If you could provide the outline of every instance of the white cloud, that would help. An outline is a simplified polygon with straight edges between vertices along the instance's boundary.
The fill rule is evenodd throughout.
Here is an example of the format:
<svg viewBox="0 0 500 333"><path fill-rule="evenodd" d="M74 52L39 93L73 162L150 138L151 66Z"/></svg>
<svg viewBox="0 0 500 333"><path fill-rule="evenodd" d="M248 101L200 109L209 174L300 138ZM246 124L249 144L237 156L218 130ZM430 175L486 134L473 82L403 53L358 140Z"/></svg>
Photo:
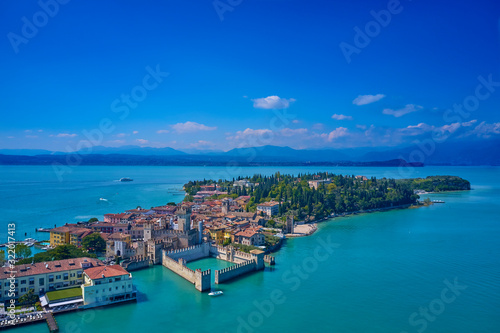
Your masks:
<svg viewBox="0 0 500 333"><path fill-rule="evenodd" d="M122 138L126 136L128 135L124 133L120 133L115 135L117 136L115 137Z"/></svg>
<svg viewBox="0 0 500 333"><path fill-rule="evenodd" d="M349 116L341 114L335 114L331 116L332 119L339 120L351 120L353 119L352 116Z"/></svg>
<svg viewBox="0 0 500 333"><path fill-rule="evenodd" d="M210 127L199 123L188 121L184 123L178 123L174 125L172 125L172 127L176 132L180 133L184 133L200 131L208 131L215 130L218 128L216 127Z"/></svg>
<svg viewBox="0 0 500 333"><path fill-rule="evenodd" d="M269 97L253 99L251 100L255 103L253 105L254 108L265 109L285 109L289 107L291 103L295 102L296 100L292 98L289 99L281 98L278 96L267 96Z"/></svg>
<svg viewBox="0 0 500 333"><path fill-rule="evenodd" d="M138 135L139 131L133 131L132 134L136 135L137 133Z"/></svg>
<svg viewBox="0 0 500 333"><path fill-rule="evenodd" d="M295 118L292 122L292 123L297 124L301 123L301 121L296 119Z"/></svg>
<svg viewBox="0 0 500 333"><path fill-rule="evenodd" d="M356 98L354 99L352 103L359 106L368 104L373 103L380 100L386 96L383 94L377 94L375 95L360 95Z"/></svg>
<svg viewBox="0 0 500 333"><path fill-rule="evenodd" d="M309 131L305 128L293 129L287 128L283 128L280 132L282 136L288 137L298 135L304 134L308 132Z"/></svg>
<svg viewBox="0 0 500 333"><path fill-rule="evenodd" d="M357 128L362 130L366 130L367 126L366 125L362 125L358 124L356 126Z"/></svg>
<svg viewBox="0 0 500 333"><path fill-rule="evenodd" d="M315 124L311 127L313 130L322 130L324 128L324 124L320 123L317 123Z"/></svg>
<svg viewBox="0 0 500 333"><path fill-rule="evenodd" d="M9 136L6 138L10 139L14 139L16 137L12 136Z"/></svg>
<svg viewBox="0 0 500 333"><path fill-rule="evenodd" d="M477 120L472 120L468 122L463 122L461 125L465 127L467 127L471 126L477 122Z"/></svg>
<svg viewBox="0 0 500 333"><path fill-rule="evenodd" d="M400 117L406 114L422 110L423 108L422 106L411 104L407 104L405 107L397 110L389 109L385 109L383 110L383 114L391 115L395 117Z"/></svg>
<svg viewBox="0 0 500 333"><path fill-rule="evenodd" d="M216 146L213 142L202 140L200 140L194 143L191 143L190 146L194 148L212 148Z"/></svg>
<svg viewBox="0 0 500 333"><path fill-rule="evenodd" d="M149 142L149 141L145 139L136 139L135 141L142 145L150 143Z"/></svg>
<svg viewBox="0 0 500 333"><path fill-rule="evenodd" d="M56 135L54 136L56 137L60 137L58 138L65 137L76 137L77 135L78 134L64 133L60 133ZM53 136L52 134L51 136Z"/></svg>
<svg viewBox="0 0 500 333"><path fill-rule="evenodd" d="M157 133L160 134L166 134L171 132L168 130L158 130Z"/></svg>
<svg viewBox="0 0 500 333"><path fill-rule="evenodd" d="M39 134L40 133L44 131L41 129L38 130Z"/></svg>
<svg viewBox="0 0 500 333"><path fill-rule="evenodd" d="M478 137L489 138L493 134L500 134L500 122L490 124L484 121L478 125L474 128L475 129L468 134L471 135L475 135Z"/></svg>
<svg viewBox="0 0 500 333"><path fill-rule="evenodd" d="M333 140L347 135L348 133L348 129L344 127L339 127L329 133L327 137L327 139L329 142L333 141Z"/></svg>
<svg viewBox="0 0 500 333"><path fill-rule="evenodd" d="M31 133L33 131L28 129L23 132L27 133Z"/></svg>

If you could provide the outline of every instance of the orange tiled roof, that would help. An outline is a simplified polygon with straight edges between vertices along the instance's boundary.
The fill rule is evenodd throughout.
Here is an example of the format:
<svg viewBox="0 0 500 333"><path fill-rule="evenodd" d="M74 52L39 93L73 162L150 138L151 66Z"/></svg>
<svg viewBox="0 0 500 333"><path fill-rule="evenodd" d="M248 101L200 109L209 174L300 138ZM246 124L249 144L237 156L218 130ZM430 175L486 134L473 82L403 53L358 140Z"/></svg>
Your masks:
<svg viewBox="0 0 500 333"><path fill-rule="evenodd" d="M101 266L89 268L84 270L85 274L91 279L97 279L106 278L124 275L128 275L129 274L124 268L119 265L113 265L111 266Z"/></svg>

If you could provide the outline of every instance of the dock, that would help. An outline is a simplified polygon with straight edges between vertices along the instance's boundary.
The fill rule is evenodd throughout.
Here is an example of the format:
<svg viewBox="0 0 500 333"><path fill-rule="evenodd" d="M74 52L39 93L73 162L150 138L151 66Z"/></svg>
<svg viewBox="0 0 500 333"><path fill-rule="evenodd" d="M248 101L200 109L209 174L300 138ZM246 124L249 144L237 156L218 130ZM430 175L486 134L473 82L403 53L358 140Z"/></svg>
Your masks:
<svg viewBox="0 0 500 333"><path fill-rule="evenodd" d="M51 312L47 312L49 313L46 313L46 318L47 324L49 328L50 333L55 333L59 331L59 328L57 323L52 313Z"/></svg>
<svg viewBox="0 0 500 333"><path fill-rule="evenodd" d="M7 319L0 321L0 329L5 329L18 327L22 325L37 323L44 321L47 323L50 333L55 333L59 332L59 328L57 323L52 313L50 312L45 312L47 313L39 314L28 315L21 318L17 317L16 319L12 320Z"/></svg>

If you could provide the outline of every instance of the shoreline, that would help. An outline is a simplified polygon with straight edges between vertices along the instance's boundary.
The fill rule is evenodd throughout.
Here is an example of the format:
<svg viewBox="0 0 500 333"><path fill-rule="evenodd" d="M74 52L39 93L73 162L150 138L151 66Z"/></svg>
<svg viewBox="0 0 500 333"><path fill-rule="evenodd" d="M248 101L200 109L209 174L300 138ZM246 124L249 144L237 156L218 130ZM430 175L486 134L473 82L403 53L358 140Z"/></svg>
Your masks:
<svg viewBox="0 0 500 333"><path fill-rule="evenodd" d="M394 209L405 209L414 207L416 208L420 207L424 207L427 205L421 205L408 204L404 205L400 205L391 207L378 208L369 210L349 212L344 213L340 214L336 214L332 216L329 216L309 222L303 222L297 226L312 226L310 232L306 233L295 233L295 229L293 234L288 234L287 237L294 238L306 237L311 235L318 231L318 224L321 223L328 222L338 217L348 217L352 215L373 213L382 211L386 211Z"/></svg>

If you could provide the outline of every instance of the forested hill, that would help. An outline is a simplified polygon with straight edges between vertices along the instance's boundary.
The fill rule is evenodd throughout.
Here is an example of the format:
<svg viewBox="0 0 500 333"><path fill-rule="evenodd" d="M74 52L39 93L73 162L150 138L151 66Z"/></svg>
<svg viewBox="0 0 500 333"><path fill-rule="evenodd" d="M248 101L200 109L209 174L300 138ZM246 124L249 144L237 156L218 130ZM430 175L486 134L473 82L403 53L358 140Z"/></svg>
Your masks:
<svg viewBox="0 0 500 333"><path fill-rule="evenodd" d="M455 190L470 190L471 188L470 182L466 180L456 176L429 176L425 178L405 179L399 182L407 182L413 189L418 190L422 190L428 192L457 191Z"/></svg>
<svg viewBox="0 0 500 333"><path fill-rule="evenodd" d="M416 204L420 197L413 190L431 188L443 191L462 189L470 189L470 183L458 177L448 176L436 176L423 179L403 179L399 180L373 177L369 178L361 176L347 175L338 175L326 173L290 175L284 175L277 173L271 176L256 175L244 179L248 181L248 186L236 186L235 182L242 179L211 181L213 180L191 181L184 186L187 193L186 200L191 201L194 194L199 191L201 185L218 184L220 190L227 191L228 195L218 195L219 199L227 196L235 198L241 195L251 195L246 211L255 211L257 204L273 200L279 202L279 217L289 213L300 218L311 216L319 218L332 214L339 214L350 212L393 207L395 206ZM311 181L319 181L316 189Z"/></svg>

